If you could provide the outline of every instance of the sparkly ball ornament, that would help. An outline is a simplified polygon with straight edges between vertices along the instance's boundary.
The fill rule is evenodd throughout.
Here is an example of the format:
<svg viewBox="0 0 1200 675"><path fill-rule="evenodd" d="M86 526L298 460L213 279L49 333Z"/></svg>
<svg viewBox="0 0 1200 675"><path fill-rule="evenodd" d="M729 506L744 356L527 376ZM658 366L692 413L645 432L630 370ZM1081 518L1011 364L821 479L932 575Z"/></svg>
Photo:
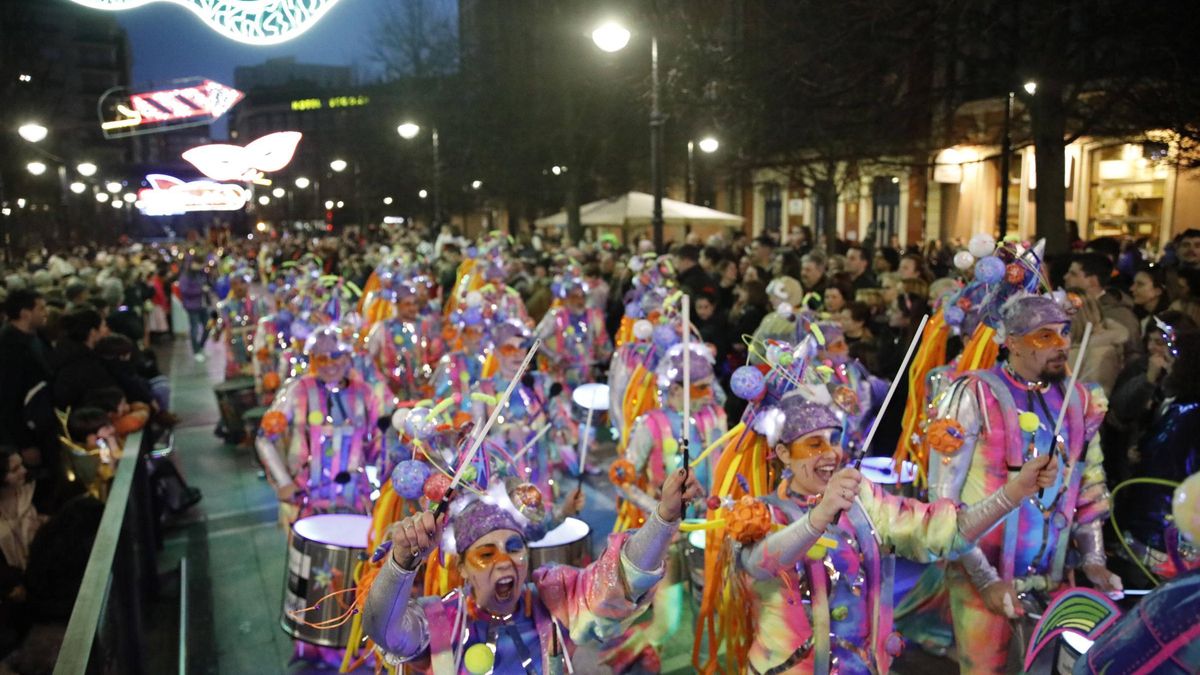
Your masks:
<svg viewBox="0 0 1200 675"><path fill-rule="evenodd" d="M772 365L781 363L779 362L784 352L784 348L777 344L772 344L767 347L766 354L766 361Z"/></svg>
<svg viewBox="0 0 1200 675"><path fill-rule="evenodd" d="M652 337L656 346L661 349L666 350L680 341L680 337L674 327L666 324L657 326L653 330Z"/></svg>
<svg viewBox="0 0 1200 675"><path fill-rule="evenodd" d="M1174 491L1172 503L1175 525L1181 535L1193 545L1200 545L1200 473L1195 473L1183 481Z"/></svg>
<svg viewBox="0 0 1200 675"><path fill-rule="evenodd" d="M765 378L760 370L752 366L741 366L732 373L730 383L733 393L740 398L747 401L755 401L760 399L765 392Z"/></svg>
<svg viewBox="0 0 1200 675"><path fill-rule="evenodd" d="M280 377L277 373L272 371L265 374L263 378L263 387L268 391L275 391L280 385Z"/></svg>
<svg viewBox="0 0 1200 675"><path fill-rule="evenodd" d="M654 330L654 326L648 321L644 319L639 319L633 324L632 331L635 338L640 341L646 341L652 337Z"/></svg>
<svg viewBox="0 0 1200 675"><path fill-rule="evenodd" d="M406 432L410 437L423 440L429 439L436 431L437 422L432 413L432 411L426 408L412 408L404 422L404 427Z"/></svg>
<svg viewBox="0 0 1200 675"><path fill-rule="evenodd" d="M625 309L625 315L635 319L641 319L644 315L642 308L637 302L631 302L626 304Z"/></svg>
<svg viewBox="0 0 1200 675"><path fill-rule="evenodd" d="M432 502L440 502L452 482L451 478L441 473L432 473L425 482L423 488L423 495Z"/></svg>
<svg viewBox="0 0 1200 675"><path fill-rule="evenodd" d="M477 325L481 323L483 319L483 315L482 308L478 306L469 306L463 313L463 321L468 325Z"/></svg>
<svg viewBox="0 0 1200 675"><path fill-rule="evenodd" d="M430 476L431 471L426 463L415 460L407 460L397 464L391 475L392 486L398 494L408 500L418 499L424 492L425 485Z"/></svg>
<svg viewBox="0 0 1200 675"><path fill-rule="evenodd" d="M480 307L483 303L483 295L478 291L471 291L466 295L465 304L469 307Z"/></svg>
<svg viewBox="0 0 1200 675"><path fill-rule="evenodd" d="M510 496L514 504L519 510L523 507L532 508L541 508L543 505L543 497L541 491L534 485L530 483L524 483L516 487L511 491Z"/></svg>
<svg viewBox="0 0 1200 675"><path fill-rule="evenodd" d="M1006 267L1003 261L999 258L995 256L982 257L976 264L975 269L975 275L977 279L984 283L989 285L999 283L1004 276L1006 271Z"/></svg>
<svg viewBox="0 0 1200 675"><path fill-rule="evenodd" d="M730 535L736 540L744 545L752 544L766 536L770 529L772 523L771 516L766 504L749 496L744 496L735 503L727 517L727 525Z"/></svg>
<svg viewBox="0 0 1200 675"><path fill-rule="evenodd" d="M983 258L990 255L994 252L996 245L996 240L990 233L977 233L969 241L968 246L968 250L975 258Z"/></svg>
<svg viewBox="0 0 1200 675"><path fill-rule="evenodd" d="M641 270L644 266L644 260L639 257L633 257L628 261L627 265L631 271L637 272Z"/></svg>
<svg viewBox="0 0 1200 675"><path fill-rule="evenodd" d="M950 455L958 451L963 445L965 438L965 431L959 422L952 419L945 418L935 420L929 424L925 436L928 447L939 454Z"/></svg>
<svg viewBox="0 0 1200 675"><path fill-rule="evenodd" d="M1014 263L1007 264L1005 274L1005 279L1007 283L1014 285L1020 284L1025 280L1026 270L1020 263Z"/></svg>
<svg viewBox="0 0 1200 675"><path fill-rule="evenodd" d="M1026 433L1034 433L1040 428L1040 420L1037 414L1030 412L1024 412L1019 415L1018 420L1019 426L1022 431Z"/></svg>
<svg viewBox="0 0 1200 675"><path fill-rule="evenodd" d="M391 422L393 429L401 433L407 433L405 423L410 412L410 409L406 408L399 408L392 413Z"/></svg>
<svg viewBox="0 0 1200 675"><path fill-rule="evenodd" d="M945 308L944 313L944 319L947 325L952 326L960 326L965 317L965 313L963 309L956 305L950 305Z"/></svg>
<svg viewBox="0 0 1200 675"><path fill-rule="evenodd" d="M954 256L953 261L954 265L958 270L965 271L969 269L975 262L975 257L968 251L959 251Z"/></svg>

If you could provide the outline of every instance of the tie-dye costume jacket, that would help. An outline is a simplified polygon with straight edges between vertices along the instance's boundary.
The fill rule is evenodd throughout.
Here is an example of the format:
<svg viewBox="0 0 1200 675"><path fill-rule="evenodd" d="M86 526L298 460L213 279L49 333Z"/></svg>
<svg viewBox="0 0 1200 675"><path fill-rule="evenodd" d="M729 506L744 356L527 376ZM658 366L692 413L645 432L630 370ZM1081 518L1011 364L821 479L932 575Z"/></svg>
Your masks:
<svg viewBox="0 0 1200 675"><path fill-rule="evenodd" d="M299 488L295 503L282 508L285 518L292 520L316 513L337 512L370 513L372 488L367 478L364 467L376 464L379 458L377 423L380 413L377 401L367 385L355 375L339 386L327 385L314 375L305 375L287 383L267 412L279 411L288 419L288 430L276 438L260 428L256 444L259 455L276 486L294 482Z"/></svg>
<svg viewBox="0 0 1200 675"><path fill-rule="evenodd" d="M863 480L856 504L823 532L813 534L808 552L789 559L779 537L791 537L798 533L779 531L741 550L740 565L752 581L752 614L757 620L748 662L755 673L778 675L798 673L824 673L856 674L885 673L904 644L892 628L892 589L895 555L925 563L967 550L970 544L960 535L957 505L947 500L926 503L885 493L876 485ZM789 492L785 481L774 495L762 498L770 508L774 523L808 528L806 516L816 503Z"/></svg>
<svg viewBox="0 0 1200 675"><path fill-rule="evenodd" d="M678 441L682 435L683 414L673 409L659 408L650 411L639 417L634 423L626 450L626 457L646 480L646 485L661 485L668 472L677 470L682 465L683 457ZM710 400L703 405L694 405L693 420L690 431L689 452L691 458L695 460L709 445L727 433L727 422L725 412L720 404ZM706 490L711 488L711 467L716 465L719 459L719 453L715 452L696 468L697 479ZM639 508L646 511L646 504L638 504Z"/></svg>
<svg viewBox="0 0 1200 675"><path fill-rule="evenodd" d="M563 305L552 308L543 318L534 333L543 341L542 350L547 355L543 360L544 370L569 389L591 381L593 367L608 361L612 353L612 348L607 331L603 312L596 309L587 309L579 314L575 314Z"/></svg>
<svg viewBox="0 0 1200 675"><path fill-rule="evenodd" d="M226 349L226 378L253 375L253 353L256 329L259 319L268 313L269 307L263 299L247 296L239 299L231 296L219 303L217 307L220 334Z"/></svg>
<svg viewBox="0 0 1200 675"><path fill-rule="evenodd" d="M430 396L432 392L431 384L434 368L444 351L437 318L432 316L420 316L414 321L406 321L393 317L379 322L372 326L367 338L367 349L377 367L384 377L390 392L401 401L421 400Z"/></svg>

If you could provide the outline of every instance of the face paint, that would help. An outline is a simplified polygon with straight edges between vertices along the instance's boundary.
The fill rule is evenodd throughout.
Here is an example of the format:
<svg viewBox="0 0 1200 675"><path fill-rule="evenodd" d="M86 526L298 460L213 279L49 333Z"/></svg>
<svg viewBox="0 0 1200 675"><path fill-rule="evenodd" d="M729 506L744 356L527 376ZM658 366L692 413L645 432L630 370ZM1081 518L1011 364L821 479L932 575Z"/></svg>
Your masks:
<svg viewBox="0 0 1200 675"><path fill-rule="evenodd" d="M467 551L465 558L468 565L476 570L482 571L493 567L506 561L515 566L519 566L525 562L528 552L525 542L518 536L513 535L505 543L503 549L494 544L486 544L474 547Z"/></svg>
<svg viewBox="0 0 1200 675"><path fill-rule="evenodd" d="M696 399L706 398L710 396L712 392L712 387L710 382L697 382L690 385L690 392L691 398Z"/></svg>
<svg viewBox="0 0 1200 675"><path fill-rule="evenodd" d="M328 368L338 364L339 361L344 355L340 353L332 354L314 354L311 358L310 362L313 368L318 369Z"/></svg>
<svg viewBox="0 0 1200 675"><path fill-rule="evenodd" d="M1032 349L1038 350L1049 349L1060 349L1069 346L1069 337L1070 326L1065 326L1061 333L1051 328L1041 328L1025 335L1019 337L1022 343Z"/></svg>
<svg viewBox="0 0 1200 675"><path fill-rule="evenodd" d="M834 450L840 446L841 432L835 429L828 438L820 434L809 435L784 446L784 453L780 454L780 458L789 459L793 461L800 461L817 457Z"/></svg>
<svg viewBox="0 0 1200 675"><path fill-rule="evenodd" d="M499 355L506 357L512 357L522 354L522 349L518 346L505 343L498 348Z"/></svg>

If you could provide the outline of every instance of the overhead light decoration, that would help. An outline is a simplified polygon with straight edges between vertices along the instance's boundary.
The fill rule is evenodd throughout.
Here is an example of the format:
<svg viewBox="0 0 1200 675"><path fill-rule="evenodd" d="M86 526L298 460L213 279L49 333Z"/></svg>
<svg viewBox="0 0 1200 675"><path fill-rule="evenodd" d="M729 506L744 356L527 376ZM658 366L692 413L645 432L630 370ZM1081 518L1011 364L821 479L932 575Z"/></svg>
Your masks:
<svg viewBox="0 0 1200 675"><path fill-rule="evenodd" d="M250 45L275 45L294 39L309 29L340 0L85 0L72 0L78 4L95 9L114 11L127 10L157 1L180 5L188 9L212 29L227 38Z"/></svg>
<svg viewBox="0 0 1200 675"><path fill-rule="evenodd" d="M86 191L87 187L84 183L76 181L70 184L69 189L75 194L81 194Z"/></svg>
<svg viewBox="0 0 1200 675"><path fill-rule="evenodd" d="M192 148L182 153L182 158L192 164L204 175L218 181L235 181L250 182L260 179L264 173L279 171L289 164L302 137L302 132L288 131L267 134L243 146L228 144L209 144Z"/></svg>
<svg viewBox="0 0 1200 675"><path fill-rule="evenodd" d="M145 177L151 187L139 190L137 205L140 212L148 216L160 216L175 215L198 211L236 211L245 207L250 198L250 192L239 185L220 183L204 180L186 182L171 176L160 174L150 174Z"/></svg>
<svg viewBox="0 0 1200 675"><path fill-rule="evenodd" d="M166 131L213 123L244 98L243 92L210 79L198 78L177 79L175 88L150 91L133 92L125 88L114 88L101 96L99 105L101 128L107 138L112 139L147 133Z"/></svg>
<svg viewBox="0 0 1200 675"><path fill-rule="evenodd" d="M77 165L76 169L79 174L85 177L93 176L97 171L97 167L94 163L88 162L84 162Z"/></svg>

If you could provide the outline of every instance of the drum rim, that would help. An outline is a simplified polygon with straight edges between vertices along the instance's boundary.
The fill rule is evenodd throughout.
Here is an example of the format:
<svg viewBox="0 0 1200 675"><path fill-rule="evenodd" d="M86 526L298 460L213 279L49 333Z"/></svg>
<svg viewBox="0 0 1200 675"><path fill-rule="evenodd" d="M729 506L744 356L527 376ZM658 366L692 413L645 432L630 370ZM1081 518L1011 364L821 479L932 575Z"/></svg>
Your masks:
<svg viewBox="0 0 1200 675"><path fill-rule="evenodd" d="M529 542L528 547L532 549L543 550L556 548L564 546L570 546L586 540L590 537L592 530L590 524L578 518L568 516L558 526L547 532L545 536L537 542ZM576 539L561 543L545 545L536 545L552 533L567 524L570 521L575 521L581 523L585 529L582 535Z"/></svg>
<svg viewBox="0 0 1200 675"><path fill-rule="evenodd" d="M365 550L369 542L372 521L370 516L360 514L338 513L316 514L295 520L288 529L291 534L307 542L327 548L342 550ZM328 516L351 517L355 519L363 519L366 525L365 538L361 546L349 546L313 539L296 530L296 526L303 521L326 517Z"/></svg>

